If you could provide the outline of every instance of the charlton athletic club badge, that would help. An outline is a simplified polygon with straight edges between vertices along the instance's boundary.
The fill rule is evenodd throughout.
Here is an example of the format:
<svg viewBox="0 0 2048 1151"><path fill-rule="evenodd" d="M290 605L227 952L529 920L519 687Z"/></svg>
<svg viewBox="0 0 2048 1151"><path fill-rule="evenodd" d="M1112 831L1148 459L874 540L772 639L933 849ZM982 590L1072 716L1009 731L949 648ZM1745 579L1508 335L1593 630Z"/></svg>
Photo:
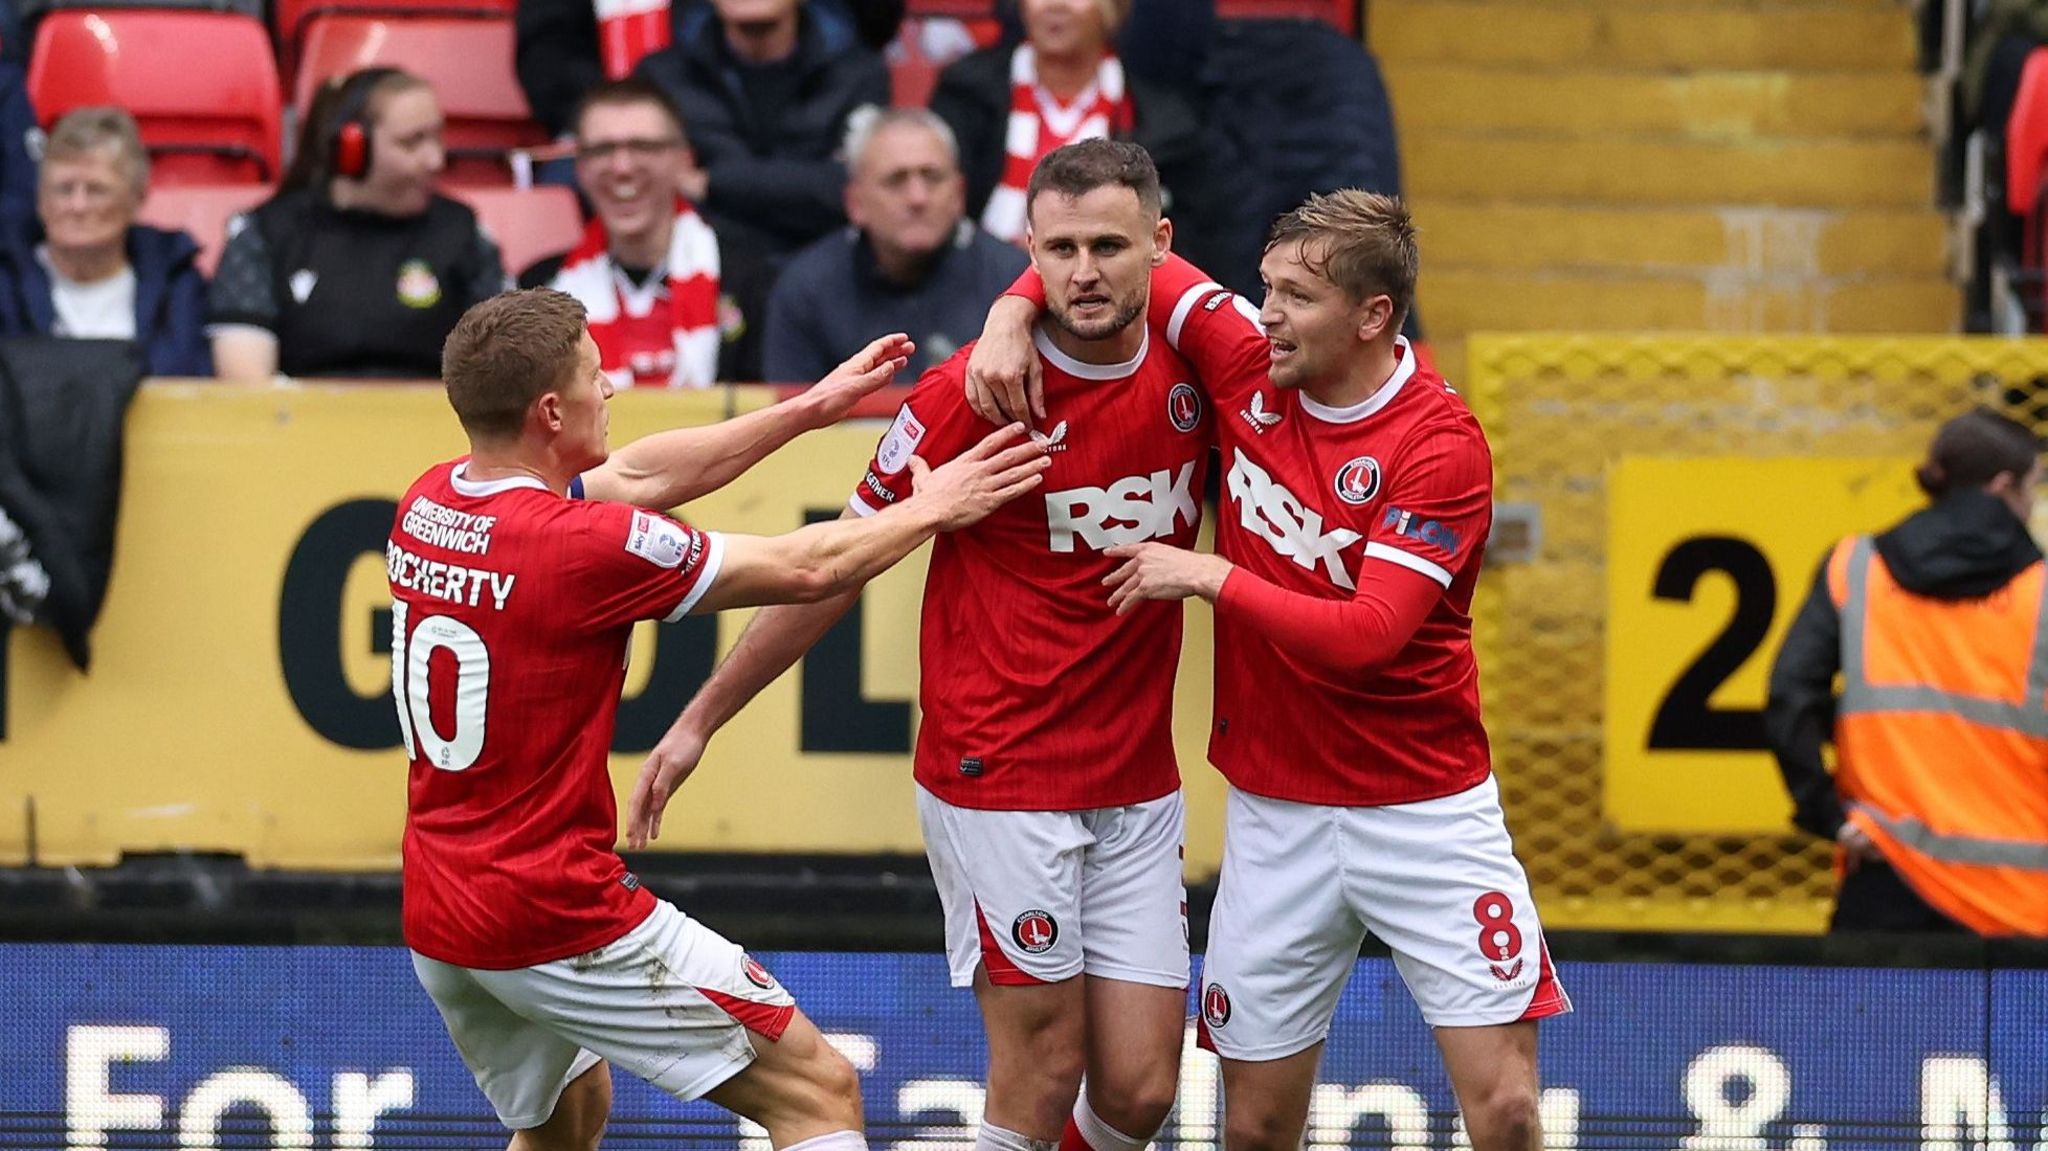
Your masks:
<svg viewBox="0 0 2048 1151"><path fill-rule="evenodd" d="M1200 394L1190 383L1183 382L1174 384L1168 393L1167 400L1168 415L1172 426L1181 433L1189 433L1195 430L1201 420L1202 408Z"/></svg>
<svg viewBox="0 0 2048 1151"><path fill-rule="evenodd" d="M1020 914L1012 924L1012 937L1018 947L1027 954L1038 955L1050 950L1057 942L1059 931L1055 920L1048 912L1038 909L1032 909Z"/></svg>
<svg viewBox="0 0 2048 1151"><path fill-rule="evenodd" d="M1229 996L1221 984L1209 983L1203 993L1202 1002L1203 1018L1210 1028L1220 1028L1227 1024L1232 1012Z"/></svg>
<svg viewBox="0 0 2048 1151"><path fill-rule="evenodd" d="M743 956L743 970L747 979L756 986L765 990L772 989L775 985L774 979L764 966L751 956Z"/></svg>
<svg viewBox="0 0 2048 1151"><path fill-rule="evenodd" d="M1371 456L1361 456L1348 461L1337 472L1334 479L1334 491L1338 498L1347 504L1360 505L1368 503L1378 492L1381 482L1381 470L1379 462Z"/></svg>

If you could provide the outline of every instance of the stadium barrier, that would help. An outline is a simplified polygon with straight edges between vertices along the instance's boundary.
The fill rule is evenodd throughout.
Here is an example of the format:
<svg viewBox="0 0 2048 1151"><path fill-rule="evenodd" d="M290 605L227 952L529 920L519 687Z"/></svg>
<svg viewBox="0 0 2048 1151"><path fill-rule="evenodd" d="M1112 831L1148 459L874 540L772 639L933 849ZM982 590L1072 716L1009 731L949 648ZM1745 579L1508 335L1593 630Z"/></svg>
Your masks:
<svg viewBox="0 0 2048 1151"><path fill-rule="evenodd" d="M0 945L0 971L37 992L0 1001L0 1147L420 1149L491 1146L502 1138L400 949ZM1583 1010L1543 1028L1541 1105L1547 1147L1700 1151L1832 1151L1899 1146L2000 1149L2035 1147L2048 1104L2048 970L1956 970L1563 962L1559 973ZM765 952L761 957L862 1072L871 1146L909 1151L968 1151L981 1113L985 1054L970 992L948 989L940 955ZM1388 959L1364 959L1341 1000L1314 1097L1305 1146L1420 1151L1466 1147L1433 1043ZM704 1104L682 1105L619 1073L607 1148L713 1147L768 1151L765 1137ZM1215 1057L1193 1049L1191 1029L1177 1107L1158 1143L1170 1151L1208 1151L1218 1145L1219 1079Z"/></svg>
<svg viewBox="0 0 2048 1151"><path fill-rule="evenodd" d="M1881 526L1916 503L1906 468L1943 417L1986 402L2043 426L2048 341L1919 338L1482 336L1472 339L1466 391L1493 441L1502 521L1474 610L1487 712L1512 827L1550 924L1559 928L1809 932L1823 925L1828 887L1826 850L1789 830L1787 804L1761 740L1759 712L1769 663L1827 545L1841 534ZM91 676L71 673L48 634L18 631L0 657L0 864L109 864L124 852L188 848L236 853L258 868L392 868L403 806L390 701L380 549L396 498L426 463L461 451L459 432L433 387L245 389L153 382L134 408L119 555ZM806 853L917 853L909 767L920 556L872 586L860 611L722 734L670 818L665 850ZM684 514L709 527L775 533L838 512L880 428L856 421L808 437ZM741 614L642 629L635 641L612 773L620 789L745 619ZM1189 878L1207 877L1220 857L1221 781L1202 765L1209 689L1209 614L1191 606L1175 728L1189 790ZM773 401L772 389L736 388L696 393L626 393L613 401L613 439L725 417Z"/></svg>
<svg viewBox="0 0 2048 1151"><path fill-rule="evenodd" d="M403 815L403 764L389 690L389 616L382 551L398 498L424 467L463 451L461 434L438 388L415 386L261 389L151 382L133 407L115 570L89 676L75 673L44 629L18 630L1 648L0 741L0 865L109 865L126 852L181 850L242 854L253 867L346 870L396 868ZM860 610L725 730L669 814L661 849L712 852L921 853L909 770L918 608L924 561L922 552L871 586ZM707 527L771 534L841 512L882 430L870 419L814 433L682 514ZM745 623L747 612L643 627L637 631L611 768L622 799L649 750ZM1221 782L1201 765L1209 686L1206 612L1197 608L1185 652L1179 742L1197 815L1188 857L1192 875L1212 874L1220 854ZM708 423L773 401L769 388L624 394L612 401L613 443L667 427Z"/></svg>

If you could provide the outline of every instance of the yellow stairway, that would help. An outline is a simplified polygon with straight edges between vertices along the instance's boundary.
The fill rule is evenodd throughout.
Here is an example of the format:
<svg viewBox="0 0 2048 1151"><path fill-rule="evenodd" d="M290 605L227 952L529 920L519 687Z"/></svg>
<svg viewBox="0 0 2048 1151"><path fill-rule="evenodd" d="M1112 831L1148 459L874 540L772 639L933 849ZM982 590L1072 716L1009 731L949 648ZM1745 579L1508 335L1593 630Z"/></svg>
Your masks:
<svg viewBox="0 0 2048 1151"><path fill-rule="evenodd" d="M1402 148L1405 188L1423 232L1422 319L1448 371L1461 369L1464 335L1477 330L1702 330L1732 332L1942 332L1956 328L1960 296L1947 277L1944 216L1932 206L1935 165L1921 114L1910 8L1894 0L1371 0L1368 38L1386 73Z"/></svg>

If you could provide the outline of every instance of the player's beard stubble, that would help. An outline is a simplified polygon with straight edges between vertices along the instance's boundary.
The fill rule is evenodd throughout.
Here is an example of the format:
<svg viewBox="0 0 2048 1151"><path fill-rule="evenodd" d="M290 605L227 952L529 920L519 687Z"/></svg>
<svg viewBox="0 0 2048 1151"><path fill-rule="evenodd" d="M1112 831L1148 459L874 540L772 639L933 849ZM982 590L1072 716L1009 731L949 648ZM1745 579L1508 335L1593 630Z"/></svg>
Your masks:
<svg viewBox="0 0 2048 1151"><path fill-rule="evenodd" d="M1063 330L1080 339L1093 341L1107 339L1123 331L1143 316L1149 302L1145 293L1138 293L1122 303L1110 318L1098 321L1078 321L1073 318L1069 307L1049 307L1049 312L1053 319Z"/></svg>

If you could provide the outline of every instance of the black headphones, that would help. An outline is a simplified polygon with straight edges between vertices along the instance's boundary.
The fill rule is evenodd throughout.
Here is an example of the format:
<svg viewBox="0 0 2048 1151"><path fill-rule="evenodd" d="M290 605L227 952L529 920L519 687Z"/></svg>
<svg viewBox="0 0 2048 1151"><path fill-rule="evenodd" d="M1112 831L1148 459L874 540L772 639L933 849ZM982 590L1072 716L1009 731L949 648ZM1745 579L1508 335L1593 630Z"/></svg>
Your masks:
<svg viewBox="0 0 2048 1151"><path fill-rule="evenodd" d="M379 83L402 74L400 69L388 67L373 67L359 70L340 81L340 92L329 114L328 155L330 175L360 180L368 176L372 161L371 130L366 114L369 97Z"/></svg>

